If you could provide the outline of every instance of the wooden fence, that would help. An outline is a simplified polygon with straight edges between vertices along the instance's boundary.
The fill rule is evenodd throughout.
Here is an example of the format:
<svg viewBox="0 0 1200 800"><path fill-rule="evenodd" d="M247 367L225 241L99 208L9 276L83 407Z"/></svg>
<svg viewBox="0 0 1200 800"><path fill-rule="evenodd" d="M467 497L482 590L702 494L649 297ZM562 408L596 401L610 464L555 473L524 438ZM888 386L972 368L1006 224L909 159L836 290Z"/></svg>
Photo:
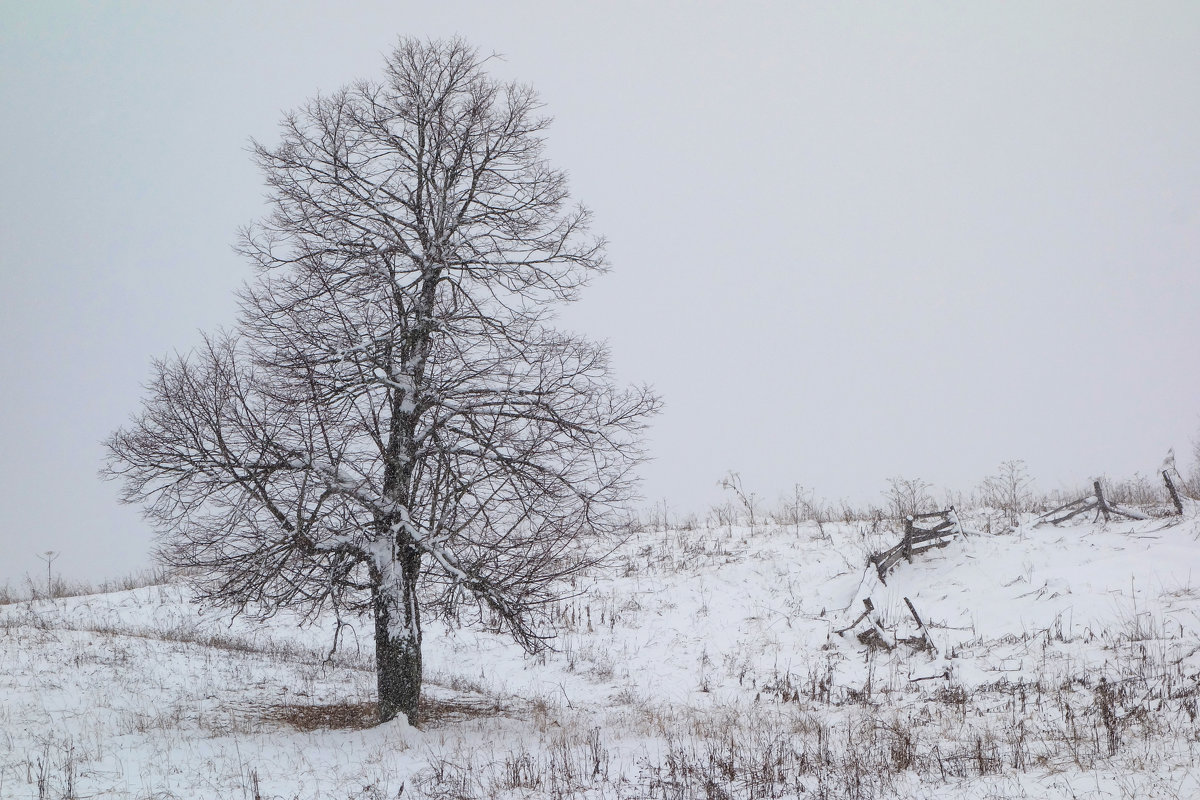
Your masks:
<svg viewBox="0 0 1200 800"><path fill-rule="evenodd" d="M1105 498L1100 481L1096 480L1093 484L1093 493L1062 505L1042 515L1035 525L1050 524L1059 524L1082 514L1095 511L1094 521L1098 521L1101 515L1107 521L1114 515L1121 516L1130 519L1144 520L1149 518L1146 514L1111 503ZM1165 471L1163 474L1169 488L1174 489ZM1177 508L1182 511L1177 495L1173 495Z"/></svg>
<svg viewBox="0 0 1200 800"><path fill-rule="evenodd" d="M954 507L945 510L908 516L905 520L905 531L902 541L888 550L872 555L870 561L876 568L880 581L886 585L886 575L902 558L911 564L913 555L937 547L944 547L955 535L965 535Z"/></svg>
<svg viewBox="0 0 1200 800"><path fill-rule="evenodd" d="M905 518L905 530L902 540L894 547L870 557L870 563L848 611L861 605L863 609L854 620L833 631L841 637L854 630L859 641L871 647L880 647L890 650L897 646L898 640L884 626L875 613L876 609L871 596L879 584L886 585L886 576L902 559L910 563L914 555L938 547L946 546L956 536L965 536L966 532L962 527L954 506L944 510L930 513L912 515ZM910 599L905 597L905 604L916 623L922 645L935 654L937 650L927 628ZM871 575L871 565L876 573Z"/></svg>

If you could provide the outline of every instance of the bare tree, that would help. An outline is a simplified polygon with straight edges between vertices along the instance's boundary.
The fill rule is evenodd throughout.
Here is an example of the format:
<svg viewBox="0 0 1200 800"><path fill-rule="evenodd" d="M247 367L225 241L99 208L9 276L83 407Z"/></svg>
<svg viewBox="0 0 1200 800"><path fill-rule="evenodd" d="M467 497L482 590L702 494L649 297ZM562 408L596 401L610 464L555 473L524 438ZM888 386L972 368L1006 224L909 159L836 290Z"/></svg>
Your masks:
<svg viewBox="0 0 1200 800"><path fill-rule="evenodd" d="M241 250L260 270L242 294L240 320L233 333L209 337L193 354L157 361L143 411L108 440L108 474L124 480L123 500L142 504L159 527L162 559L195 575L199 597L242 613L269 614L279 608L373 614L381 719L403 714L416 723L421 686L421 614L439 614L505 631L530 652L542 648L551 632L544 609L562 591L563 579L595 561L621 519L615 512L632 494L643 426L659 402L649 390L615 388L605 347L550 328L553 305L573 299L591 276L604 269L603 242L588 233L589 213L570 204L565 176L541 158L546 119L531 88L490 80L476 51L460 40L433 43L404 38L387 60L384 81L361 83L315 100L285 118L278 147L254 146L270 191L271 214L241 237Z"/></svg>

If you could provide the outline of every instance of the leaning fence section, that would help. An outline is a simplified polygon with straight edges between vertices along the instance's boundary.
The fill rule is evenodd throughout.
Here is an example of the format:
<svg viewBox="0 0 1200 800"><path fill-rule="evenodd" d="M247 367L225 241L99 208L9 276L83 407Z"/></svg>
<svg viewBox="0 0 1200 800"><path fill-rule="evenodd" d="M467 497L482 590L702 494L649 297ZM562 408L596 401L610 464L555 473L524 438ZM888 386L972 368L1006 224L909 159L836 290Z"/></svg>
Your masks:
<svg viewBox="0 0 1200 800"><path fill-rule="evenodd" d="M966 536L954 507L951 506L945 510L922 514L908 515L905 520L905 532L901 541L893 547L870 557L870 561L874 566L881 582L885 584L888 573L902 560L911 563L914 555L931 549L945 546L956 536Z"/></svg>

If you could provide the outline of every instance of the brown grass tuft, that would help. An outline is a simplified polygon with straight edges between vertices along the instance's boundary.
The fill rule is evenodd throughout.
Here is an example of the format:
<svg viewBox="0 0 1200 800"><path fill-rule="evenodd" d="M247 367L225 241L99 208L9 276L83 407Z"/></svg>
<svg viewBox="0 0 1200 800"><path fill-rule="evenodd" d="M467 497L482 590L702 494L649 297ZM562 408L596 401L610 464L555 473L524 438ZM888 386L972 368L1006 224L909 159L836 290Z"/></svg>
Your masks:
<svg viewBox="0 0 1200 800"><path fill-rule="evenodd" d="M347 703L320 705L271 705L264 708L262 716L266 720L289 725L299 731L306 732L323 729L358 730L366 729L378 724L378 707L376 702Z"/></svg>
<svg viewBox="0 0 1200 800"><path fill-rule="evenodd" d="M326 704L289 704L269 705L262 708L261 715L263 720L287 725L301 732L320 730L361 730L373 727L379 723L377 701L349 702ZM494 700L482 698L464 699L460 698L446 699L422 698L420 705L420 725L456 722L472 719L501 716L510 713L511 709Z"/></svg>

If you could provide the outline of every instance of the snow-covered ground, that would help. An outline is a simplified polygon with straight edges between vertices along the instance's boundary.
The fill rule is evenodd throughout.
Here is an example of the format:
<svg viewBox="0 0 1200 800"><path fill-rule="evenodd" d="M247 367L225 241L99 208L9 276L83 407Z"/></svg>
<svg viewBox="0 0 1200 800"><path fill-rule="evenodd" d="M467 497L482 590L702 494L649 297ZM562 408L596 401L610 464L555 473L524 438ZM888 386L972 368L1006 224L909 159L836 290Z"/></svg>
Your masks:
<svg viewBox="0 0 1200 800"><path fill-rule="evenodd" d="M425 630L427 719L419 731L399 721L376 727L369 716L374 683L369 626L360 625L331 659L329 626L301 629L285 614L262 624L205 614L176 585L0 607L0 798L544 798L919 797L923 798L1200 797L1200 773L1191 767L1200 737L1200 518L1157 520L1033 526L963 538L898 565L883 585L871 587L865 556L896 542L896 535L869 522L740 527L644 532L632 538L605 572L590 576L558 610L558 651L532 657L494 636L432 624ZM854 621L867 590L888 635L900 640L891 652L833 632ZM933 649L922 640L904 597L927 623ZM981 518L963 517L966 527L984 529Z"/></svg>

